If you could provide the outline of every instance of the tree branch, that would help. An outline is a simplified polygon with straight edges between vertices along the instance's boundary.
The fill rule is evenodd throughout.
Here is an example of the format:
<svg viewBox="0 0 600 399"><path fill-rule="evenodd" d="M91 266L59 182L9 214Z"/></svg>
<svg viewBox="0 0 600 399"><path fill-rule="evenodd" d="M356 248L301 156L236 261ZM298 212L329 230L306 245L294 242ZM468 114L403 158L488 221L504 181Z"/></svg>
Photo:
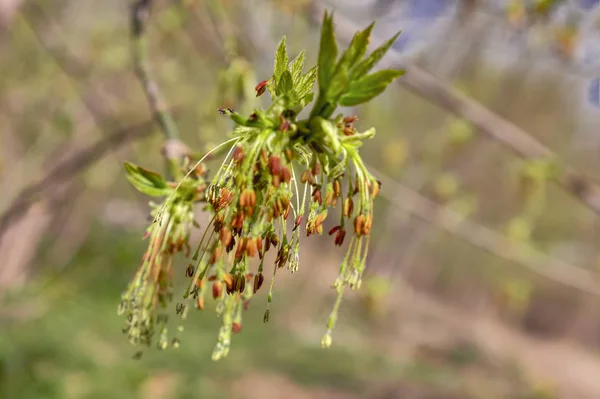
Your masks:
<svg viewBox="0 0 600 399"><path fill-rule="evenodd" d="M163 148L163 155L167 162L169 171L172 177L178 178L182 177L179 168L182 158L189 153L187 146L180 141L180 136L179 131L175 122L167 107L166 103L158 85L152 75L148 63L148 49L147 26L153 4L153 0L135 0L131 7L131 33L133 45L133 52L134 70L142 86L148 101L153 116L158 123L165 138L165 142Z"/></svg>

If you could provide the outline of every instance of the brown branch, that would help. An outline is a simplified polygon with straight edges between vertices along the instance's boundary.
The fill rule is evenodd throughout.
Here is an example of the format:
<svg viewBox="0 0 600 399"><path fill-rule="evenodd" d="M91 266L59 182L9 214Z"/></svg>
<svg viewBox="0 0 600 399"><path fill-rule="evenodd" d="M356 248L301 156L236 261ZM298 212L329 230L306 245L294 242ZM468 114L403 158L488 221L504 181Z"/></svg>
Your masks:
<svg viewBox="0 0 600 399"><path fill-rule="evenodd" d="M448 208L439 205L429 199L398 183L368 165L371 170L388 190L382 190L380 195L399 207L425 221L441 228L475 246L485 250L501 258L521 265L533 272L543 277L586 293L600 296L600 284L599 277L585 269L571 265L548 255L528 245L513 242L491 229L466 219L460 214Z"/></svg>
<svg viewBox="0 0 600 399"><path fill-rule="evenodd" d="M526 158L546 158L556 156L553 152L524 130L506 120L429 73L416 64L401 65L399 61L399 55L392 50L385 58L389 66L406 68L406 74L398 79L399 84L436 105L454 114L471 122L478 131L499 142L519 155ZM577 198L600 216L600 187L595 183L573 168L568 166L563 166L560 172L554 180L557 184ZM354 33L360 29L354 23L338 14L336 18L336 31L343 40L349 42ZM311 14L315 23L321 15L324 9L322 5L314 4ZM377 38L373 38L372 42L377 44L383 42Z"/></svg>
<svg viewBox="0 0 600 399"><path fill-rule="evenodd" d="M153 133L154 121L147 121L137 125L125 128L77 152L60 163L42 178L24 188L17 196L15 200L0 217L0 241L6 232L9 226L26 214L30 207L44 197L45 193L54 186L72 178L98 161L109 151L119 148L132 141L146 137Z"/></svg>

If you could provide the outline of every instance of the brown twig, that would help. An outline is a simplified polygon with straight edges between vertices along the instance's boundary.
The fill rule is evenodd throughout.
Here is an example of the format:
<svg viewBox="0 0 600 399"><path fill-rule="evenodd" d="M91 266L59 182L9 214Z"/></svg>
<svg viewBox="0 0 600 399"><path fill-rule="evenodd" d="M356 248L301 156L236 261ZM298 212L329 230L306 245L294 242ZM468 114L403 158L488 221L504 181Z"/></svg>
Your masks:
<svg viewBox="0 0 600 399"><path fill-rule="evenodd" d="M56 185L70 179L74 176L86 169L102 158L109 151L119 148L132 141L146 137L153 133L152 126L154 121L147 121L135 126L125 128L77 152L59 164L38 181L27 186L19 193L16 199L0 217L0 240L10 225L12 223L20 218L28 211L31 206L42 198L47 191Z"/></svg>

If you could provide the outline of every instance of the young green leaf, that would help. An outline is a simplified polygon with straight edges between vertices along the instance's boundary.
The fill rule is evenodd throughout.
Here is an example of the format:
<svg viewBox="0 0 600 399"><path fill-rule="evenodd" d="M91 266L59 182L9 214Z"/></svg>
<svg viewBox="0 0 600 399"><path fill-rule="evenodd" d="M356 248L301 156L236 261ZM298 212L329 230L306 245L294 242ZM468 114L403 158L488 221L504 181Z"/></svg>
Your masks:
<svg viewBox="0 0 600 399"><path fill-rule="evenodd" d="M326 91L328 87L335 68L338 51L333 24L333 14L329 15L325 10L321 32L320 45L318 60L318 75L319 87L322 92Z"/></svg>
<svg viewBox="0 0 600 399"><path fill-rule="evenodd" d="M302 74L302 72L304 65L305 56L305 52L304 50L299 53L299 55L291 62L290 66L290 70L292 77L294 85L297 85Z"/></svg>
<svg viewBox="0 0 600 399"><path fill-rule="evenodd" d="M125 167L127 174L127 178L134 187L139 191L150 196L164 196L170 194L171 191L163 177L156 173L140 167L136 165L126 162Z"/></svg>
<svg viewBox="0 0 600 399"><path fill-rule="evenodd" d="M350 83L347 91L339 100L339 105L344 106L354 106L370 100L383 92L388 85L396 78L404 74L404 70L382 70L363 77Z"/></svg>
<svg viewBox="0 0 600 399"><path fill-rule="evenodd" d="M368 57L356 65L352 70L350 74L350 79L353 80L359 79L366 75L374 66L377 63L381 60L393 44L397 39L401 33L401 30L391 38L385 42L379 47L372 52Z"/></svg>
<svg viewBox="0 0 600 399"><path fill-rule="evenodd" d="M306 74L302 75L297 82L295 81L296 88L299 98L302 98L309 94L312 90L315 82L317 78L317 67L315 66L309 70Z"/></svg>
<svg viewBox="0 0 600 399"><path fill-rule="evenodd" d="M280 77L279 81L277 85L277 92L279 96L284 95L291 91L293 89L293 85L292 76L290 72L291 71L285 70Z"/></svg>
<svg viewBox="0 0 600 399"><path fill-rule="evenodd" d="M281 40L277 48L275 58L274 68L274 72L275 84L277 85L279 84L279 80L283 73L288 70L288 65L289 61L287 52L286 47L286 37L284 36Z"/></svg>
<svg viewBox="0 0 600 399"><path fill-rule="evenodd" d="M337 71L326 94L326 99L332 102L336 103L343 94L347 92L349 85L349 81L348 70L342 69Z"/></svg>
<svg viewBox="0 0 600 399"><path fill-rule="evenodd" d="M341 57L336 69L338 70L342 69L347 70L353 67L365 54L370 40L370 35L375 23L373 22L364 30L355 34L348 48Z"/></svg>

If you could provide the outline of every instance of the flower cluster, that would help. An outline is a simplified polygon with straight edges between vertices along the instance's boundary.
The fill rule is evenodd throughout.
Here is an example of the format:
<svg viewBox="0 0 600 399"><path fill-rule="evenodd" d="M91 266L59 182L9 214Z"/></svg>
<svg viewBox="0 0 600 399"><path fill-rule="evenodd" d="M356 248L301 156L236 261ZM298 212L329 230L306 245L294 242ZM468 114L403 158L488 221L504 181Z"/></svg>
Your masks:
<svg viewBox="0 0 600 399"><path fill-rule="evenodd" d="M212 179L206 179L206 188L200 198L211 217L184 273L189 278L188 287L176 309L185 318L191 305L202 311L208 298L216 301L216 312L223 319L213 357L214 361L228 354L232 334L241 332L243 311L247 309L251 299L270 277L268 304L272 301L276 271L285 267L294 272L298 270L301 233L303 229L307 236L323 234L325 221L329 216L338 221L329 232L335 245L340 246L349 241L347 252L334 285L338 295L322 345L328 347L344 288L358 289L361 285L373 220L373 201L380 189L380 184L365 167L358 150L363 141L374 136L376 130L356 131L356 116L333 115L337 105L350 106L366 102L382 92L402 71L384 70L368 74L396 40L397 34L368 56L365 55L373 25L355 35L348 49L339 57L334 33L332 16L326 13L322 30L318 65L304 73L304 51L290 62L284 37L277 48L273 76L255 86L257 97L269 91L273 103L266 109L257 109L246 117L229 108L219 109L237 124L233 137L224 144L233 144ZM129 320L128 330L133 342L150 343L153 324L160 324L161 334L166 331L165 318L153 313L157 303L170 295L170 251L187 248L188 227L192 224L192 206L199 189L205 185L194 178L186 185L187 175L156 212L157 221L150 229L151 242L140 269L123 299ZM299 118L300 112L310 103L314 103L309 118ZM272 271L265 270L269 251L274 259ZM175 246L164 244L166 235L174 239ZM313 87L318 80L319 92L314 102ZM263 320L268 321L270 314L268 305Z"/></svg>

